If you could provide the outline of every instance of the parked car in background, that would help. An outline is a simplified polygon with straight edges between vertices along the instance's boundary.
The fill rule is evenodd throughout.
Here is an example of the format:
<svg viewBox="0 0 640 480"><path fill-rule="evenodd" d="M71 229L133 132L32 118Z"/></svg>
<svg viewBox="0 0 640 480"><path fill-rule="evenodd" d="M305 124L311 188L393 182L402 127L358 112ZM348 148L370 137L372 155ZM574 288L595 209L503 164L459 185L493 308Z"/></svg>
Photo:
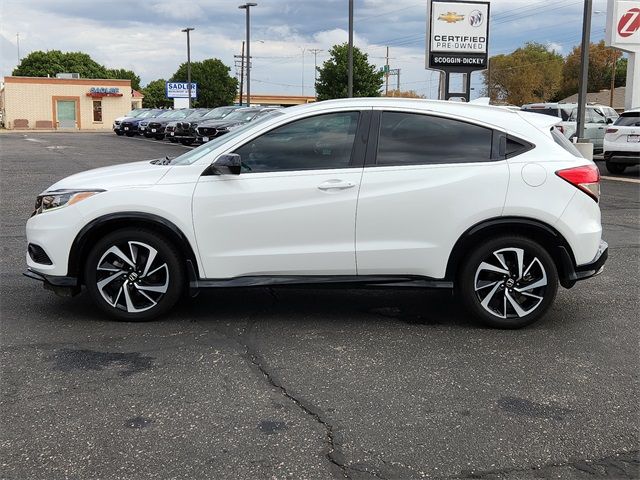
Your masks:
<svg viewBox="0 0 640 480"><path fill-rule="evenodd" d="M61 293L76 294L84 284L96 307L122 321L144 321L165 313L190 289L282 285L364 285L455 289L462 303L476 318L494 327L519 328L538 320L553 304L559 285L567 288L602 271L609 250L602 238L599 171L593 162L582 157L573 145L553 127L557 119L498 107L389 97L343 99L298 106L267 114L178 157L128 163L76 174L59 181L37 196L35 210L26 227L28 276ZM245 109L228 116L253 117L262 109Z"/></svg>
<svg viewBox="0 0 640 480"><path fill-rule="evenodd" d="M240 108L219 120L211 120L199 123L196 129L196 138L198 142L205 143L212 139L225 134L232 130L252 121L255 118L262 114L279 109L275 107L258 107L246 107Z"/></svg>
<svg viewBox="0 0 640 480"><path fill-rule="evenodd" d="M640 108L636 108L622 113L614 123L607 128L604 139L603 148L604 157L607 169L610 173L617 174L623 173L628 166L636 165L640 164Z"/></svg>
<svg viewBox="0 0 640 480"><path fill-rule="evenodd" d="M588 104L585 113L585 125L584 138L588 139L594 146L594 152L601 152L605 132L607 124L613 123L618 117L617 112L612 108L608 106L593 104ZM561 120L557 128L568 138L572 140L575 136L577 128L577 104L573 103L537 103L522 105L522 110L556 116Z"/></svg>
<svg viewBox="0 0 640 480"><path fill-rule="evenodd" d="M169 139L173 143L179 141L175 137L176 128L178 124L180 124L185 121L188 125L190 121L195 121L201 118L205 115L214 109L208 108L195 108L191 114L186 117L182 119L173 120L167 123L164 133L165 139Z"/></svg>
<svg viewBox="0 0 640 480"><path fill-rule="evenodd" d="M225 106L212 109L200 118L196 119L186 118L180 122L176 122L175 129L165 134L169 137L170 141L176 142L180 142L185 145L192 145L197 139L197 134L196 129L201 122L208 121L214 121L221 120L234 111L240 108L239 106Z"/></svg>
<svg viewBox="0 0 640 480"><path fill-rule="evenodd" d="M120 128L123 133L127 136L131 137L139 133L139 125L144 119L153 117L167 111L162 109L150 109L144 112L143 112L135 117L125 118L120 124Z"/></svg>
<svg viewBox="0 0 640 480"><path fill-rule="evenodd" d="M164 132L167 124L172 121L182 119L193 113L195 109L177 109L175 110L170 110L162 114L155 117L151 117L146 119L141 122L139 128L141 133L147 138L154 138L160 140L164 139Z"/></svg>
<svg viewBox="0 0 640 480"><path fill-rule="evenodd" d="M128 118L135 118L149 110L150 109L144 108L139 109L135 109L130 111L126 114L124 116L118 117L115 119L112 127L114 132L119 136L124 135L124 133L121 128L121 122Z"/></svg>

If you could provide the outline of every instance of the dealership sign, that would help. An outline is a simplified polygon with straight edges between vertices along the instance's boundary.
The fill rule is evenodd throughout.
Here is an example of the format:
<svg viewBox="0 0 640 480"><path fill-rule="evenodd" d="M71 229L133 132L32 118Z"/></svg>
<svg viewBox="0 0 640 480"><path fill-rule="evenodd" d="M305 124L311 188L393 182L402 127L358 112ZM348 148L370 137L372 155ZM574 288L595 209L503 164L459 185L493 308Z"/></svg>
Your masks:
<svg viewBox="0 0 640 480"><path fill-rule="evenodd" d="M119 97L124 95L119 91L119 88L113 87L91 87L86 95L92 97L98 97L96 98L105 97Z"/></svg>
<svg viewBox="0 0 640 480"><path fill-rule="evenodd" d="M640 1L624 0L618 0L609 4L606 32L606 42L608 46L612 46L627 51L640 51Z"/></svg>
<svg viewBox="0 0 640 480"><path fill-rule="evenodd" d="M188 98L188 82L166 82L166 98ZM197 98L197 83L191 83L191 98Z"/></svg>
<svg viewBox="0 0 640 480"><path fill-rule="evenodd" d="M432 0L431 4L428 31L427 60L427 68L456 72L467 72L486 69L487 63L489 27L489 2L463 2Z"/></svg>

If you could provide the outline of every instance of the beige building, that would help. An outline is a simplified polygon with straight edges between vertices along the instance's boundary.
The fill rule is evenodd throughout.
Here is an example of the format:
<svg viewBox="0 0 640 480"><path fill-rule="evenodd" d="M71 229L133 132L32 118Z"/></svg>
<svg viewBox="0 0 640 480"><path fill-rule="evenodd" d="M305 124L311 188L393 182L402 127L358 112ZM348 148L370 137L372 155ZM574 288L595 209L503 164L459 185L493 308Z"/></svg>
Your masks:
<svg viewBox="0 0 640 480"><path fill-rule="evenodd" d="M82 130L110 130L115 118L122 116L133 108L140 108L143 96L132 90L130 80L108 79L80 79L8 76L4 78L4 87L0 93L4 125L8 129L59 129Z"/></svg>

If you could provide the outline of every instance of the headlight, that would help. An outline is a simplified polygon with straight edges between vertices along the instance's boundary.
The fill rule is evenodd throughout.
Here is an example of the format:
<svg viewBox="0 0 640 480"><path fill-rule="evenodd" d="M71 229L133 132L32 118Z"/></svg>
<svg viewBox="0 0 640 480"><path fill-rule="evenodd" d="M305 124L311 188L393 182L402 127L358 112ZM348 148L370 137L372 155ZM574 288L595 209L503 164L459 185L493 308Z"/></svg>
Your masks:
<svg viewBox="0 0 640 480"><path fill-rule="evenodd" d="M103 192L105 190L70 190L62 189L64 190L47 191L38 196L36 201L35 208L32 216L51 210L74 204L99 193Z"/></svg>

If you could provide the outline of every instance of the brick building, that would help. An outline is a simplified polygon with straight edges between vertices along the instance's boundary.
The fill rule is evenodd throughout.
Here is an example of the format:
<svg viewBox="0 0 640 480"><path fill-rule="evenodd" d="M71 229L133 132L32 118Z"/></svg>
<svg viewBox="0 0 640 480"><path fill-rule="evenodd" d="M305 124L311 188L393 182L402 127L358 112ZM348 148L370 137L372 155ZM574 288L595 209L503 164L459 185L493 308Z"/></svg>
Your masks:
<svg viewBox="0 0 640 480"><path fill-rule="evenodd" d="M57 129L80 130L110 130L115 118L122 116L133 108L140 108L143 96L132 90L130 80L29 77L8 76L4 78L4 85L0 95L0 104L3 110L3 118L5 129Z"/></svg>

